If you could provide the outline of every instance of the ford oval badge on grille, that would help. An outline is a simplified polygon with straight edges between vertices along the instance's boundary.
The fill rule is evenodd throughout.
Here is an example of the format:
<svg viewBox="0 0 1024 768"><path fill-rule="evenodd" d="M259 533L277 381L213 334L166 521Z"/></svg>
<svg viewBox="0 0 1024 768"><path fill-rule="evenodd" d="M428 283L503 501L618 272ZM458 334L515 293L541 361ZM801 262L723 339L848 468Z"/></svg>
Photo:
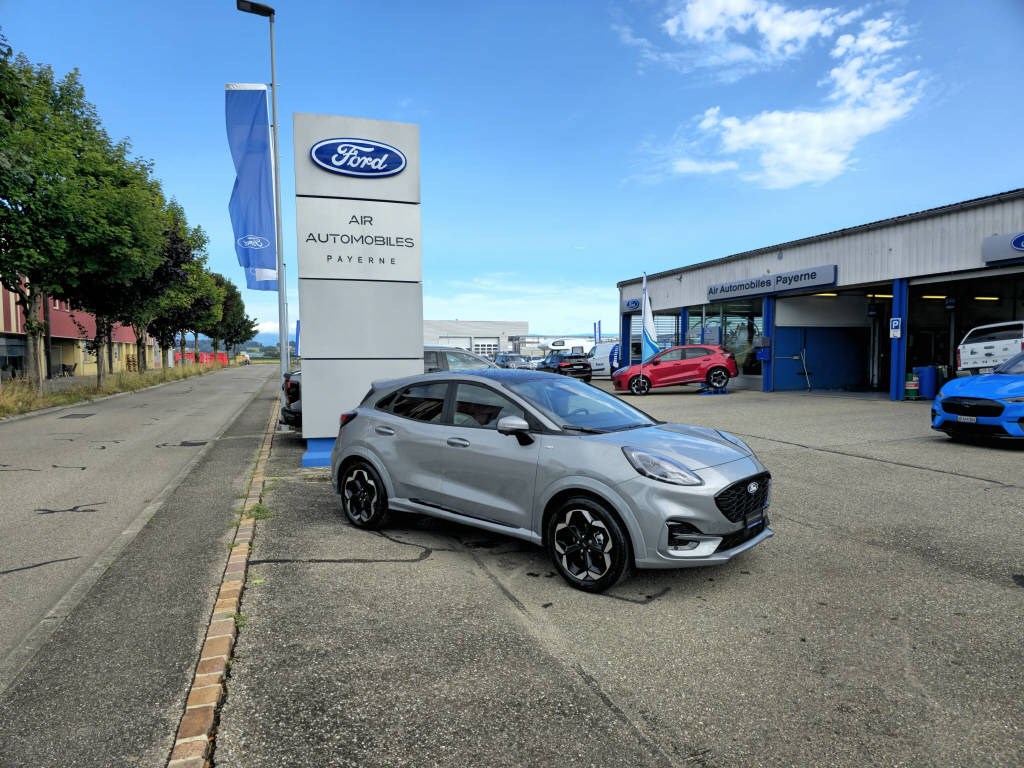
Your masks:
<svg viewBox="0 0 1024 768"><path fill-rule="evenodd" d="M395 147L374 140L351 138L333 138L320 141L313 145L309 154L315 164L327 171L351 177L374 178L393 176L402 172L406 166L406 156Z"/></svg>
<svg viewBox="0 0 1024 768"><path fill-rule="evenodd" d="M760 487L758 482L751 482L747 487L747 492L752 495L757 493Z"/></svg>

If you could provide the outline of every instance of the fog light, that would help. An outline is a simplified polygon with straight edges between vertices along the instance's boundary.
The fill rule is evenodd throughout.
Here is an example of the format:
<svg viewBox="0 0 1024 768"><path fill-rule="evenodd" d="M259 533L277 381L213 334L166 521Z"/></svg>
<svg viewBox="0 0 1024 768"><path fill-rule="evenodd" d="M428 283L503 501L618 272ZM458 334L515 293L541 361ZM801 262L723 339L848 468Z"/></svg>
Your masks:
<svg viewBox="0 0 1024 768"><path fill-rule="evenodd" d="M667 522L668 530L668 546L674 548L695 546L701 540L694 537L703 536L701 531L690 523L684 522Z"/></svg>

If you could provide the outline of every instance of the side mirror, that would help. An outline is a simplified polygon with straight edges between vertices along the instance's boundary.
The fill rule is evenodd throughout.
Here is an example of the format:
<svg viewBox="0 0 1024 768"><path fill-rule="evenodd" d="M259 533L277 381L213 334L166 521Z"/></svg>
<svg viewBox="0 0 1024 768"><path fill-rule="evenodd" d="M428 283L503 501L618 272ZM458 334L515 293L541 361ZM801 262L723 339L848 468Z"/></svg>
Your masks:
<svg viewBox="0 0 1024 768"><path fill-rule="evenodd" d="M505 435L515 435L520 445L527 445L532 443L533 439L529 434L529 425L526 420L518 416L506 416L498 420L496 427L499 433Z"/></svg>
<svg viewBox="0 0 1024 768"><path fill-rule="evenodd" d="M651 364L656 366L661 364L661 362L660 358L652 361Z"/></svg>

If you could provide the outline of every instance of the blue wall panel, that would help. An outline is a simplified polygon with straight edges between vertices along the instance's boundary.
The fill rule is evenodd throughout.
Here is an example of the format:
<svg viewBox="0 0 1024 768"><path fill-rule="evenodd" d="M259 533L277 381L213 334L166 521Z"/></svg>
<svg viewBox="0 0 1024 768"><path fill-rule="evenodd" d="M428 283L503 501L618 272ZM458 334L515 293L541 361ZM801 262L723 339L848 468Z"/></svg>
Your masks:
<svg viewBox="0 0 1024 768"><path fill-rule="evenodd" d="M864 354L869 342L869 330L865 328L823 328L777 327L774 339L774 387L776 391L796 391L808 389L808 379L805 375L800 351L804 351L811 390L845 390L860 389L866 387Z"/></svg>

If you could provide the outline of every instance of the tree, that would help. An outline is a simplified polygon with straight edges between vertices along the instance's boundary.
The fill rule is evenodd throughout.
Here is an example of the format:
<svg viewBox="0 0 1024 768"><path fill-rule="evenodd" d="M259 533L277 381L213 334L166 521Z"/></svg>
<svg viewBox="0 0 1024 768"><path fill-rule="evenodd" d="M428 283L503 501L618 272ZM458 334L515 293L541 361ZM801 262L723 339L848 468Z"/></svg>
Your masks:
<svg viewBox="0 0 1024 768"><path fill-rule="evenodd" d="M247 341L255 336L257 329L257 322L245 314L245 308L243 300L239 291L232 283L221 275L214 273L213 278L224 291L224 299L222 305L222 319L212 327L203 332L212 339L214 352L218 351L218 342L223 341L226 351L230 352L231 348Z"/></svg>
<svg viewBox="0 0 1024 768"><path fill-rule="evenodd" d="M138 298L134 285L151 277L163 261L164 201L159 185L151 176L151 167L147 162L130 158L127 140L112 145L102 131L97 130L78 169L84 193L78 198L77 214L88 226L74 228L69 234L68 245L72 248L79 266L77 276L63 287L59 295L69 300L73 307L92 313L96 320L97 382L102 385L106 372L105 362L100 351L110 342L115 321L132 317L133 302Z"/></svg>
<svg viewBox="0 0 1024 768"><path fill-rule="evenodd" d="M99 128L94 108L85 100L77 69L58 81L49 67L31 65L23 55L14 56L5 39L0 38L0 235L0 283L15 295L26 331L26 372L32 386L41 388L40 348L43 326L39 320L41 301L44 294L60 294L78 272L78 260L70 258L69 236L77 230L87 230L94 222L81 216L80 205L88 189L78 171Z"/></svg>

